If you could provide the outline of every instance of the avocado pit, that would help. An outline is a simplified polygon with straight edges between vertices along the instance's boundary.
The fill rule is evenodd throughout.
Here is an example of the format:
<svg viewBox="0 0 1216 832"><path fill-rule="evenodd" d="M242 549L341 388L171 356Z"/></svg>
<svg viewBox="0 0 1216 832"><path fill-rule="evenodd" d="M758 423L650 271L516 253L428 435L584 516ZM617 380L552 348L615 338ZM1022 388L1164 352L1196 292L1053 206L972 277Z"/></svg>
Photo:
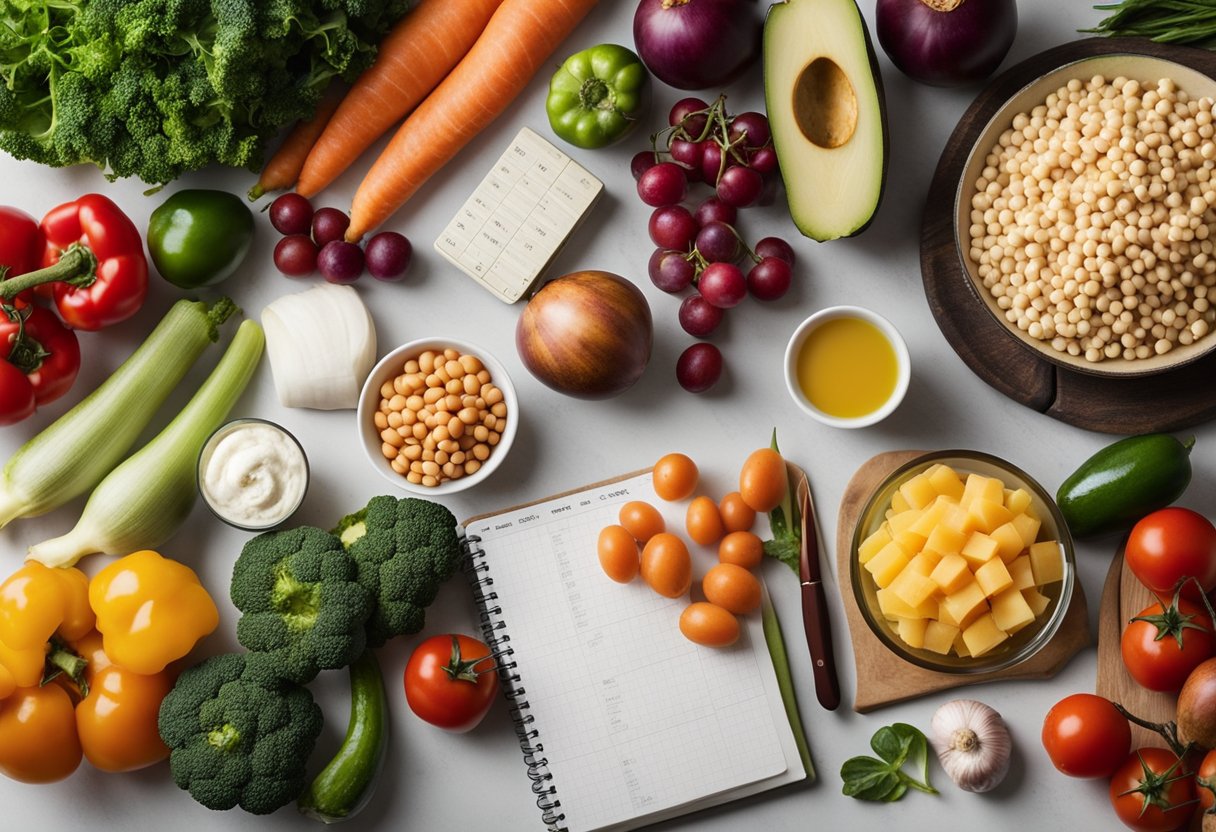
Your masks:
<svg viewBox="0 0 1216 832"><path fill-rule="evenodd" d="M792 109L795 120L802 134L815 145L827 149L838 148L848 143L856 130L858 117L858 103L855 89L847 76L836 62L825 56L820 56L805 66L794 83Z"/></svg>

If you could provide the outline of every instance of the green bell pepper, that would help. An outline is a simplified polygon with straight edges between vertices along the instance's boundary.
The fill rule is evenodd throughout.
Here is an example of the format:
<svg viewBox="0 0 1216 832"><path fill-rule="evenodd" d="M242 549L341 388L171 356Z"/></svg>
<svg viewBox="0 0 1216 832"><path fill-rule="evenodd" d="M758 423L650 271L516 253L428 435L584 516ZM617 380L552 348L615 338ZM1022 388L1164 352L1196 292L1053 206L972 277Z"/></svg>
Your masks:
<svg viewBox="0 0 1216 832"><path fill-rule="evenodd" d="M179 288L190 290L219 283L233 274L249 252L254 232L254 219L250 210L237 195L217 190L190 189L175 192L151 214L147 236L147 243L153 262L163 278Z"/></svg>
<svg viewBox="0 0 1216 832"><path fill-rule="evenodd" d="M648 102L649 76L639 56L625 47L613 44L602 44L575 53L566 60L551 80L546 108L551 126L557 136L578 147L590 149L605 147L621 139L635 127Z"/></svg>

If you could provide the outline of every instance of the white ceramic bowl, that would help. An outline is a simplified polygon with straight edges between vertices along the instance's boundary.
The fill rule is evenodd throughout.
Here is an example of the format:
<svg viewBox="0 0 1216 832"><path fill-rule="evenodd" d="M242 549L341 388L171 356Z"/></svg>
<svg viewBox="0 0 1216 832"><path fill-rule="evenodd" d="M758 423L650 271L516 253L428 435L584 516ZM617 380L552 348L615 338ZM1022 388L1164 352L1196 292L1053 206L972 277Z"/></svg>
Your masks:
<svg viewBox="0 0 1216 832"><path fill-rule="evenodd" d="M357 412L357 426L360 443L369 462L376 471L394 486L422 497L440 497L469 489L489 477L507 456L515 437L520 415L517 394L505 367L487 351L476 345L458 339L433 337L415 340L393 349L376 364L365 381L360 396ZM428 350L441 351L448 348L477 357L491 374L493 384L502 390L507 408L507 427L488 458L475 473L431 487L410 483L406 477L395 472L382 452L382 441L374 423L380 400L380 387L401 373L405 362Z"/></svg>
<svg viewBox="0 0 1216 832"><path fill-rule="evenodd" d="M873 425L887 417L898 407L905 395L910 382L911 372L910 356L902 336L887 319L867 309L853 306L837 306L823 309L804 320L794 332L787 345L784 362L785 381L789 394L803 411L817 420L832 427L851 429ZM799 354L809 334L826 322L842 318L860 319L873 325L884 335L894 350L897 362L897 374L895 387L887 401L877 409L860 417L844 418L831 415L815 407L802 391L797 378L797 362Z"/></svg>

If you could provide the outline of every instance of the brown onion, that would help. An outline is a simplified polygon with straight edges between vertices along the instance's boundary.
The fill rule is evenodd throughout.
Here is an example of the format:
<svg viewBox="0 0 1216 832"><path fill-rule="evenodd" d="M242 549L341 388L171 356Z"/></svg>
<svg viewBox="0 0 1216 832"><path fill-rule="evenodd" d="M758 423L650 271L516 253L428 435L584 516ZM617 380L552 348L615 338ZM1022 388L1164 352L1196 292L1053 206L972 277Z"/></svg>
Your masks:
<svg viewBox="0 0 1216 832"><path fill-rule="evenodd" d="M1211 658L1198 665L1188 677L1179 694L1176 721L1179 738L1183 743L1192 742L1209 749L1216 749L1216 658Z"/></svg>

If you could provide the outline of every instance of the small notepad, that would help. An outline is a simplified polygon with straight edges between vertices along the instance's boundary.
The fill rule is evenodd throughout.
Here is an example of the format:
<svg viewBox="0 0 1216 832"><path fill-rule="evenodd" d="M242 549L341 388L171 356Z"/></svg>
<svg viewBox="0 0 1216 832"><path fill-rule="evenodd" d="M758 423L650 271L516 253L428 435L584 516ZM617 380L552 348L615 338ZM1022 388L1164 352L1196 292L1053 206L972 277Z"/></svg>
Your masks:
<svg viewBox="0 0 1216 832"><path fill-rule="evenodd" d="M545 270L603 190L601 181L530 129L524 127L434 243L438 252L501 300L510 304L520 299Z"/></svg>

